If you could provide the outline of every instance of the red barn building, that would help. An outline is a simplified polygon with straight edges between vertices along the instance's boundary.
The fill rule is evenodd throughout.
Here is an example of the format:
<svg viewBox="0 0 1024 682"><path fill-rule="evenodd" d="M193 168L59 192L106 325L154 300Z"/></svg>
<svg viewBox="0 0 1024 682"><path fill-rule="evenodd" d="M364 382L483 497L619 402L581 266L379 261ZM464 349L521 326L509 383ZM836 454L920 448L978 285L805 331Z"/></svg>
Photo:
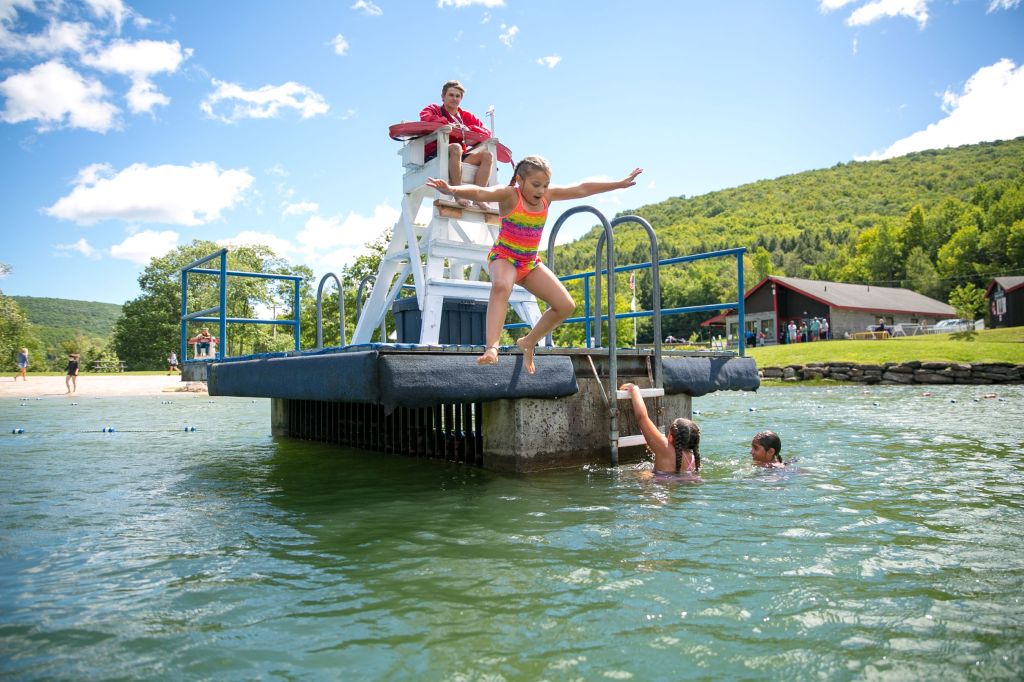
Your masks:
<svg viewBox="0 0 1024 682"><path fill-rule="evenodd" d="M838 339L865 330L883 320L887 329L902 324L932 325L941 319L956 318L956 312L947 304L907 289L843 283L776 276L769 276L745 293L745 332L763 332L766 343L773 343L783 338L785 328L791 320L798 325L813 318L828 320L830 338ZM726 325L729 338L737 338L738 317L733 310L703 322L704 326Z"/></svg>
<svg viewBox="0 0 1024 682"><path fill-rule="evenodd" d="M991 327L1011 327L1024 325L1024 276L995 277L988 285L985 292L989 302L989 322Z"/></svg>

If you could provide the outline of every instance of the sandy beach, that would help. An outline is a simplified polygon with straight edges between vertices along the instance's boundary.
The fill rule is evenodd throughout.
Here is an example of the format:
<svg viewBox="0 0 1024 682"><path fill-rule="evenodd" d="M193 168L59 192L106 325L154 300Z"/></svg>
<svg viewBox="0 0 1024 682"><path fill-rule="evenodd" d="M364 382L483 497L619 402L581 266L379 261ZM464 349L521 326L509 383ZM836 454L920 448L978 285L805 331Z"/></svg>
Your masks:
<svg viewBox="0 0 1024 682"><path fill-rule="evenodd" d="M182 382L180 375L143 375L87 374L78 376L76 393L66 394L65 376L29 376L28 381L14 380L9 376L0 378L0 399L5 398L49 397L145 396L179 392L206 393L205 384L200 382Z"/></svg>

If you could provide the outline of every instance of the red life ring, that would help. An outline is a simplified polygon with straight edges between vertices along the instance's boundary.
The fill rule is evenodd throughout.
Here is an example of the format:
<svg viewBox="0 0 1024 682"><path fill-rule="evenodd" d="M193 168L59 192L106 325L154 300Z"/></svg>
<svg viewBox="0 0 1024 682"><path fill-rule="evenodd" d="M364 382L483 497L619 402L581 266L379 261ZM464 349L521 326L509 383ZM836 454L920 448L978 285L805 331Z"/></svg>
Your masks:
<svg viewBox="0 0 1024 682"><path fill-rule="evenodd" d="M389 126L389 135L393 140L404 141L417 138L435 131L446 124L439 122L431 122L415 121L396 124ZM450 134L450 141L455 142L465 141L468 145L478 144L489 137L475 131L464 131L454 127ZM508 147L498 141L497 146L497 156L499 162L512 163L512 155Z"/></svg>

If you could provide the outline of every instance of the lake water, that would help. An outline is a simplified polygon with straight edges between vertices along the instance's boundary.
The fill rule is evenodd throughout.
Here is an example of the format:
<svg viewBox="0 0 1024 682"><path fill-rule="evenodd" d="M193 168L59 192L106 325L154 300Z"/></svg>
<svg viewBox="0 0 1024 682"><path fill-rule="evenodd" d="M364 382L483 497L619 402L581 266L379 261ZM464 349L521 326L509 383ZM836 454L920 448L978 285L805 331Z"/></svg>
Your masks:
<svg viewBox="0 0 1024 682"><path fill-rule="evenodd" d="M415 460L270 438L268 401L198 397L7 401L0 404L0 677L7 679L683 680L690 679L1019 679L1024 663L1024 386L910 388L768 388L756 394L722 393L693 401L703 431L704 483L670 486L638 480L632 467L594 468L516 477L427 460ZM786 457L800 456L788 470L765 471L749 466L749 437L764 427L781 432Z"/></svg>

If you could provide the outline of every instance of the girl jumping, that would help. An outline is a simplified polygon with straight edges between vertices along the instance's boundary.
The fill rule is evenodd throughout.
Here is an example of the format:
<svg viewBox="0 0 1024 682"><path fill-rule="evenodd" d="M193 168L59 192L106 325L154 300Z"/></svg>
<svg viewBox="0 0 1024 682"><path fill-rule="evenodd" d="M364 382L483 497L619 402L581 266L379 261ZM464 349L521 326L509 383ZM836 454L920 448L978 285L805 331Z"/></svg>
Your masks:
<svg viewBox="0 0 1024 682"><path fill-rule="evenodd" d="M575 303L562 283L540 260L537 253L551 201L577 199L635 185L635 179L643 170L637 167L621 181L605 182L591 181L568 186L550 186L551 170L546 160L538 156L528 156L516 164L512 180L508 186L450 185L442 179L429 178L425 184L459 199L467 199L478 203L497 202L502 221L496 243L488 254L490 280L492 284L486 318L486 349L476 362L481 365L496 364L498 356L498 344L513 284L519 284L547 304L548 308L530 332L515 343L522 352L524 367L529 374L535 373L534 356L536 344L575 310Z"/></svg>

